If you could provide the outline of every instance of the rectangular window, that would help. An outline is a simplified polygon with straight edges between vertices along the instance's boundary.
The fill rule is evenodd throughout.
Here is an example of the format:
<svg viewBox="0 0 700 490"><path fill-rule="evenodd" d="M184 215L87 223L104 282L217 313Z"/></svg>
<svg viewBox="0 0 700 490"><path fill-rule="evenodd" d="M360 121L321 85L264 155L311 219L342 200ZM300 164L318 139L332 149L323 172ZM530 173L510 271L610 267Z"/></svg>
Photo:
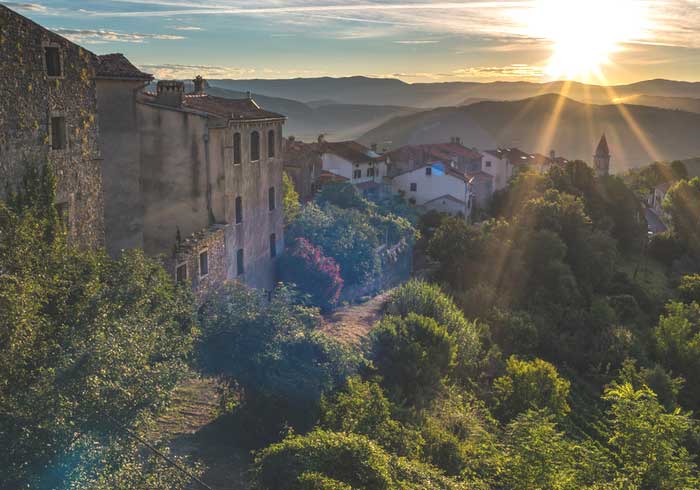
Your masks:
<svg viewBox="0 0 700 490"><path fill-rule="evenodd" d="M178 284L184 284L187 280L187 264L182 264L176 267L176 280Z"/></svg>
<svg viewBox="0 0 700 490"><path fill-rule="evenodd" d="M65 117L60 116L58 117L51 117L51 146L53 150L61 150L66 148L66 128Z"/></svg>
<svg viewBox="0 0 700 490"><path fill-rule="evenodd" d="M47 75L50 77L62 77L62 71L60 49L57 47L50 47L46 46L48 47L44 47L46 68Z"/></svg>
<svg viewBox="0 0 700 490"><path fill-rule="evenodd" d="M268 133L268 158L273 158L275 155L275 147L276 143L275 132L274 130L269 130Z"/></svg>
<svg viewBox="0 0 700 490"><path fill-rule="evenodd" d="M373 168L368 168L366 173L367 175L367 177L374 177L375 173L375 169Z"/></svg>
<svg viewBox="0 0 700 490"><path fill-rule="evenodd" d="M276 206L275 197L275 189L274 187L270 187L268 193L268 199L269 211L274 211Z"/></svg>
<svg viewBox="0 0 700 490"><path fill-rule="evenodd" d="M410 191L412 192L416 192L417 190L417 184L415 183L411 183L410 186Z"/></svg>
<svg viewBox="0 0 700 490"><path fill-rule="evenodd" d="M269 239L270 245L270 254L271 258L275 258L277 255L276 238L276 234L272 233L274 234L271 234Z"/></svg>
<svg viewBox="0 0 700 490"><path fill-rule="evenodd" d="M204 277L208 275L208 251L202 251L199 255L199 271L200 277Z"/></svg>
<svg viewBox="0 0 700 490"><path fill-rule="evenodd" d="M255 162L260 160L260 134L256 131L252 131L250 138L250 157L251 161Z"/></svg>
<svg viewBox="0 0 700 490"><path fill-rule="evenodd" d="M244 251L242 248L237 250L236 258L237 270L237 275L239 276L243 275L245 271L244 268Z"/></svg>
<svg viewBox="0 0 700 490"><path fill-rule="evenodd" d="M486 161L485 164L486 167L490 167L492 166L492 162L490 161Z"/></svg>
<svg viewBox="0 0 700 490"><path fill-rule="evenodd" d="M359 169L355 170L354 169L353 176L354 179L358 179L362 177L362 171Z"/></svg>
<svg viewBox="0 0 700 490"><path fill-rule="evenodd" d="M236 224L240 224L242 222L243 218L243 212L242 199L239 195L235 200L235 222Z"/></svg>
<svg viewBox="0 0 700 490"><path fill-rule="evenodd" d="M425 172L425 173L427 176L431 176L432 174L432 167L426 167Z"/></svg>
<svg viewBox="0 0 700 490"><path fill-rule="evenodd" d="M241 133L234 133L233 138L233 164L240 164L241 162Z"/></svg>

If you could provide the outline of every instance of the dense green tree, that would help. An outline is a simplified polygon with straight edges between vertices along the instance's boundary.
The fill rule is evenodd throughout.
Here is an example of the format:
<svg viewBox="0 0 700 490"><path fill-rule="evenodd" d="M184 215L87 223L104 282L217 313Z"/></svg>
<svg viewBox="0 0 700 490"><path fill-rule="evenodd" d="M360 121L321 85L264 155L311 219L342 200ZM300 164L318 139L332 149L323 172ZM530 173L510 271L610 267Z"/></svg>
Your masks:
<svg viewBox="0 0 700 490"><path fill-rule="evenodd" d="M284 219L287 225L295 220L301 211L301 207L299 195L295 188L292 180L285 171L283 174L283 197Z"/></svg>
<svg viewBox="0 0 700 490"><path fill-rule="evenodd" d="M663 205L665 211L669 214L673 231L685 245L689 251L697 257L700 257L700 178L697 177L691 180L683 180L679 182L669 190Z"/></svg>
<svg viewBox="0 0 700 490"><path fill-rule="evenodd" d="M689 275L683 276L678 290L683 301L688 303L695 302L700 303L700 274Z"/></svg>
<svg viewBox="0 0 700 490"><path fill-rule="evenodd" d="M356 186L350 183L330 183L323 186L315 198L316 203L320 206L332 205L342 209L353 209L363 213L375 210L376 205L364 197L357 188Z"/></svg>
<svg viewBox="0 0 700 490"><path fill-rule="evenodd" d="M620 461L617 481L623 482L630 487L648 490L664 490L697 488L700 482L693 458L683 444L695 424L690 417L676 409L668 413L658 401L654 393L646 387L636 390L629 383L619 385L614 384L607 388L603 398L610 403L609 413L611 428L610 443L616 451Z"/></svg>
<svg viewBox="0 0 700 490"><path fill-rule="evenodd" d="M454 361L455 345L446 328L431 318L410 313L405 317L385 317L371 334L371 343L369 358L373 363L383 380L383 384L395 400L420 405L433 398L440 391L444 379L452 367Z"/></svg>
<svg viewBox="0 0 700 490"><path fill-rule="evenodd" d="M560 376L555 366L538 358L528 362L511 355L506 364L505 374L494 381L493 392L496 400L498 413L505 419L509 420L530 409L546 409L557 417L564 417L570 410L567 400L570 388L570 382Z"/></svg>
<svg viewBox="0 0 700 490"><path fill-rule="evenodd" d="M247 414L257 419L247 427L252 431L260 430L260 434L251 434L251 439L261 442L275 438L286 423L300 430L308 430L317 418L320 396L342 382L356 368L357 358L337 342L316 330L319 318L318 310L297 304L294 292L285 287L278 287L269 301L263 292L250 289L237 283L229 283L207 300L201 311L203 338L200 356L202 365L207 372L228 377L241 390Z"/></svg>
<svg viewBox="0 0 700 490"><path fill-rule="evenodd" d="M439 264L437 276L441 281L445 281L452 287L458 290L463 289L473 281L476 271L476 266L483 253L482 236L479 230L467 224L462 218L445 218L435 231L427 247L427 254Z"/></svg>
<svg viewBox="0 0 700 490"><path fill-rule="evenodd" d="M188 371L188 359L196 334L193 302L190 293L176 287L161 265L138 252L127 252L114 261L101 251L79 250L68 245L53 205L53 181L49 169L33 169L9 204L0 201L0 413L0 442L5 449L0 460L0 480L6 488L104 488L109 481L128 481L140 473L143 481L162 481L152 488L182 488L182 484L161 471L162 466L145 462L124 432L123 426L138 432L167 402L172 389Z"/></svg>

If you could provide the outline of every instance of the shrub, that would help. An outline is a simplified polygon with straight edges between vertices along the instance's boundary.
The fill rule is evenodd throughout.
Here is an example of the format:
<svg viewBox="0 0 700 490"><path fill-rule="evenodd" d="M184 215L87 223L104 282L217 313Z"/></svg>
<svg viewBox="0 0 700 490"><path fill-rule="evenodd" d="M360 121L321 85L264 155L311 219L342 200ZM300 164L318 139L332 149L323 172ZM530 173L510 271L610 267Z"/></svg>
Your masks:
<svg viewBox="0 0 700 490"><path fill-rule="evenodd" d="M304 238L297 238L286 254L279 259L278 266L279 277L283 282L294 283L303 292L308 294L313 304L324 309L331 309L338 303L343 286L343 280L340 274L340 268L333 258L324 256L321 249L316 247Z"/></svg>
<svg viewBox="0 0 700 490"><path fill-rule="evenodd" d="M566 415L570 410L567 400L570 388L569 381L560 377L555 367L551 364L540 359L529 361L521 360L512 355L507 361L506 374L494 380L494 395L497 401L497 410L504 419L509 420L519 414L531 409L548 409L553 414L560 417Z"/></svg>
<svg viewBox="0 0 700 490"><path fill-rule="evenodd" d="M679 292L683 301L688 303L695 302L700 303L700 274L695 274L693 275L687 275L682 277L680 286L679 287Z"/></svg>
<svg viewBox="0 0 700 490"><path fill-rule="evenodd" d="M420 404L432 398L442 386L442 381L452 366L455 348L454 342L445 328L432 319L409 312L405 318L397 317L385 317L371 335L371 346L369 356L376 368L383 378L383 383L396 400L405 401L411 404Z"/></svg>

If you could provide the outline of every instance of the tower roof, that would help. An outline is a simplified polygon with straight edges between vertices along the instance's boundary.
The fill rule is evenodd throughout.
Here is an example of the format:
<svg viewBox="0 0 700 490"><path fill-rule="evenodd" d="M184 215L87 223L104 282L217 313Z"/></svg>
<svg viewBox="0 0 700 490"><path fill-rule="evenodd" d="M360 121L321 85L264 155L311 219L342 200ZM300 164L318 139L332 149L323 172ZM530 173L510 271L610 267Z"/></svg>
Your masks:
<svg viewBox="0 0 700 490"><path fill-rule="evenodd" d="M603 134L597 147L596 152L596 156L609 156L610 154L608 145L605 134Z"/></svg>

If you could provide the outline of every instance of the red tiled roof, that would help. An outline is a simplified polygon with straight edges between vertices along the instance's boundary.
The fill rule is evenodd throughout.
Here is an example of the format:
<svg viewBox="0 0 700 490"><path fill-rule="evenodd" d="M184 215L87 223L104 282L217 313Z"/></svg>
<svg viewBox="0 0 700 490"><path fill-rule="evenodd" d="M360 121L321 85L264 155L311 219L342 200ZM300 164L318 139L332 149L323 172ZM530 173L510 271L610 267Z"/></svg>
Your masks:
<svg viewBox="0 0 700 490"><path fill-rule="evenodd" d="M383 159L383 157L375 153L370 149L355 141L329 142L323 142L319 144L320 148L323 153L332 153L353 163L361 163Z"/></svg>
<svg viewBox="0 0 700 490"><path fill-rule="evenodd" d="M406 145L388 153L387 156L393 160L399 161L411 159L420 162L431 159L448 160L456 159L460 157L470 160L476 160L481 158L481 154L458 143L438 143L435 144Z"/></svg>
<svg viewBox="0 0 700 490"><path fill-rule="evenodd" d="M486 150L485 153L486 153L500 159L505 159L509 161L512 165L526 165L532 163L531 155L522 151L517 148L509 148L507 149Z"/></svg>
<svg viewBox="0 0 700 490"><path fill-rule="evenodd" d="M184 99L183 106L189 108L226 118L246 120L269 119L284 119L285 116L262 109L251 99L230 99L203 94L187 94Z"/></svg>
<svg viewBox="0 0 700 490"><path fill-rule="evenodd" d="M105 54L97 56L97 78L112 79L127 79L148 81L153 79L152 75L142 72L136 67L121 53Z"/></svg>
<svg viewBox="0 0 700 490"><path fill-rule="evenodd" d="M466 175L469 180L476 178L477 179L493 180L494 176L483 171L477 171L479 172L467 173Z"/></svg>
<svg viewBox="0 0 700 490"><path fill-rule="evenodd" d="M323 170L320 174L318 179L319 183L344 182L348 181L349 179L340 175L334 173L327 170Z"/></svg>

